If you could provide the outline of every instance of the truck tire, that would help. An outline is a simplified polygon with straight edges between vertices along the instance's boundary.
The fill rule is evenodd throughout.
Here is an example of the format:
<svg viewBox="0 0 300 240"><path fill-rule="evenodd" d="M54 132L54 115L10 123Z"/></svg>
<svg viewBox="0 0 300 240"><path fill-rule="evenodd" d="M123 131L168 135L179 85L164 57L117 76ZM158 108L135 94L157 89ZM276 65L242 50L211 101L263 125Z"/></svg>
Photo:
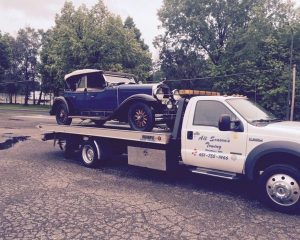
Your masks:
<svg viewBox="0 0 300 240"><path fill-rule="evenodd" d="M83 141L81 148L81 153L82 163L87 167L91 168L95 168L103 164L104 160L105 160L109 157L108 153L108 149L105 150L102 145L97 142L94 140Z"/></svg>
<svg viewBox="0 0 300 240"><path fill-rule="evenodd" d="M155 121L155 116L152 107L144 103L135 103L129 107L128 116L128 121L130 126L133 130L140 131L150 131L153 129Z"/></svg>
<svg viewBox="0 0 300 240"><path fill-rule="evenodd" d="M260 200L265 204L278 211L288 213L294 213L300 211L300 171L296 168L292 166L284 164L277 164L266 168L260 177L258 182L259 186Z"/></svg>
<svg viewBox="0 0 300 240"><path fill-rule="evenodd" d="M57 106L56 111L56 120L58 125L70 125L72 121L72 118L69 118L69 114L67 106L63 103L61 103Z"/></svg>

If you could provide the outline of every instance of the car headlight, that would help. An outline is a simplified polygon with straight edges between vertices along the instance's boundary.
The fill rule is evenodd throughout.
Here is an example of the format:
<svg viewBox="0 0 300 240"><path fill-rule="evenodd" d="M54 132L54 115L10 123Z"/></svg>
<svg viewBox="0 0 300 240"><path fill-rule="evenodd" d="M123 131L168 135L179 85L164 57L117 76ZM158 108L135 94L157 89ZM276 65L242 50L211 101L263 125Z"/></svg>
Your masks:
<svg viewBox="0 0 300 240"><path fill-rule="evenodd" d="M164 97L164 93L162 88L157 88L154 93L154 95L157 99L161 101Z"/></svg>
<svg viewBox="0 0 300 240"><path fill-rule="evenodd" d="M171 100L168 100L166 104L166 105L168 109L172 109L173 108L173 104Z"/></svg>
<svg viewBox="0 0 300 240"><path fill-rule="evenodd" d="M179 90L175 89L172 91L172 94L175 101L177 101L181 99L181 97L179 93Z"/></svg>

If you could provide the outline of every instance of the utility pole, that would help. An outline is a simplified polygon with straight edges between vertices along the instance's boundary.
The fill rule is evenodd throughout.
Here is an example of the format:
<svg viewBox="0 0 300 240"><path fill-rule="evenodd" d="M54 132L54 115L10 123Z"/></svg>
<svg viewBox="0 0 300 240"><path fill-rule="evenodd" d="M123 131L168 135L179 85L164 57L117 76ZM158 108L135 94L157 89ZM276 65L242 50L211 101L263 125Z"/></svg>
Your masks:
<svg viewBox="0 0 300 240"><path fill-rule="evenodd" d="M296 81L296 64L293 65L292 76L292 94L291 109L290 121L293 121L294 117L294 111L295 101L295 97Z"/></svg>
<svg viewBox="0 0 300 240"><path fill-rule="evenodd" d="M289 70L292 76L292 68L293 56L294 40L294 34L293 27L291 27L291 37L290 54L290 59ZM287 107L286 118L287 120L290 119L290 108L291 98L290 100L291 96L291 84L290 80L292 79L289 79L288 84L288 92L287 103Z"/></svg>

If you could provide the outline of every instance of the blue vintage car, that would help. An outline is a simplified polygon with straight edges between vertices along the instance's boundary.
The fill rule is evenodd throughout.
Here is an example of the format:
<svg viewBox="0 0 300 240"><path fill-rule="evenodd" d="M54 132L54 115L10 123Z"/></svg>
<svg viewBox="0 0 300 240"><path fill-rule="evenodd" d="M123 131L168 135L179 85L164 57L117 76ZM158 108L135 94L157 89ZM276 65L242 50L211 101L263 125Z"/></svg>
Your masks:
<svg viewBox="0 0 300 240"><path fill-rule="evenodd" d="M128 74L91 69L85 69L81 70L77 70L65 76L66 86L63 96L57 97L54 102L50 114L56 116L57 123L61 125L70 125L73 118L89 119L99 126L103 125L107 120L117 120L121 122L128 122L132 129L142 131L151 131L156 123L166 123L170 128L174 121L176 109L175 103L179 96L172 94L168 86L162 83L150 84L137 84L132 75Z"/></svg>

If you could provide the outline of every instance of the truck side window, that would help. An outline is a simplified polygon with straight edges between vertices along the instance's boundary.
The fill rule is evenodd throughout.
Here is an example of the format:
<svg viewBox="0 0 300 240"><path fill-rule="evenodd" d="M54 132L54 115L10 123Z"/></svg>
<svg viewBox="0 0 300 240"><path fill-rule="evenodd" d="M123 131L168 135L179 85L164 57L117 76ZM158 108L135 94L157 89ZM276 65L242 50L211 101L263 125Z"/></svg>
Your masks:
<svg viewBox="0 0 300 240"><path fill-rule="evenodd" d="M204 101L202 100L197 102L193 121L193 125L197 125L212 126L218 127L218 123L219 119L222 114L226 114L230 115L232 120L237 120L237 118L223 103L215 101L208 101L210 100Z"/></svg>

